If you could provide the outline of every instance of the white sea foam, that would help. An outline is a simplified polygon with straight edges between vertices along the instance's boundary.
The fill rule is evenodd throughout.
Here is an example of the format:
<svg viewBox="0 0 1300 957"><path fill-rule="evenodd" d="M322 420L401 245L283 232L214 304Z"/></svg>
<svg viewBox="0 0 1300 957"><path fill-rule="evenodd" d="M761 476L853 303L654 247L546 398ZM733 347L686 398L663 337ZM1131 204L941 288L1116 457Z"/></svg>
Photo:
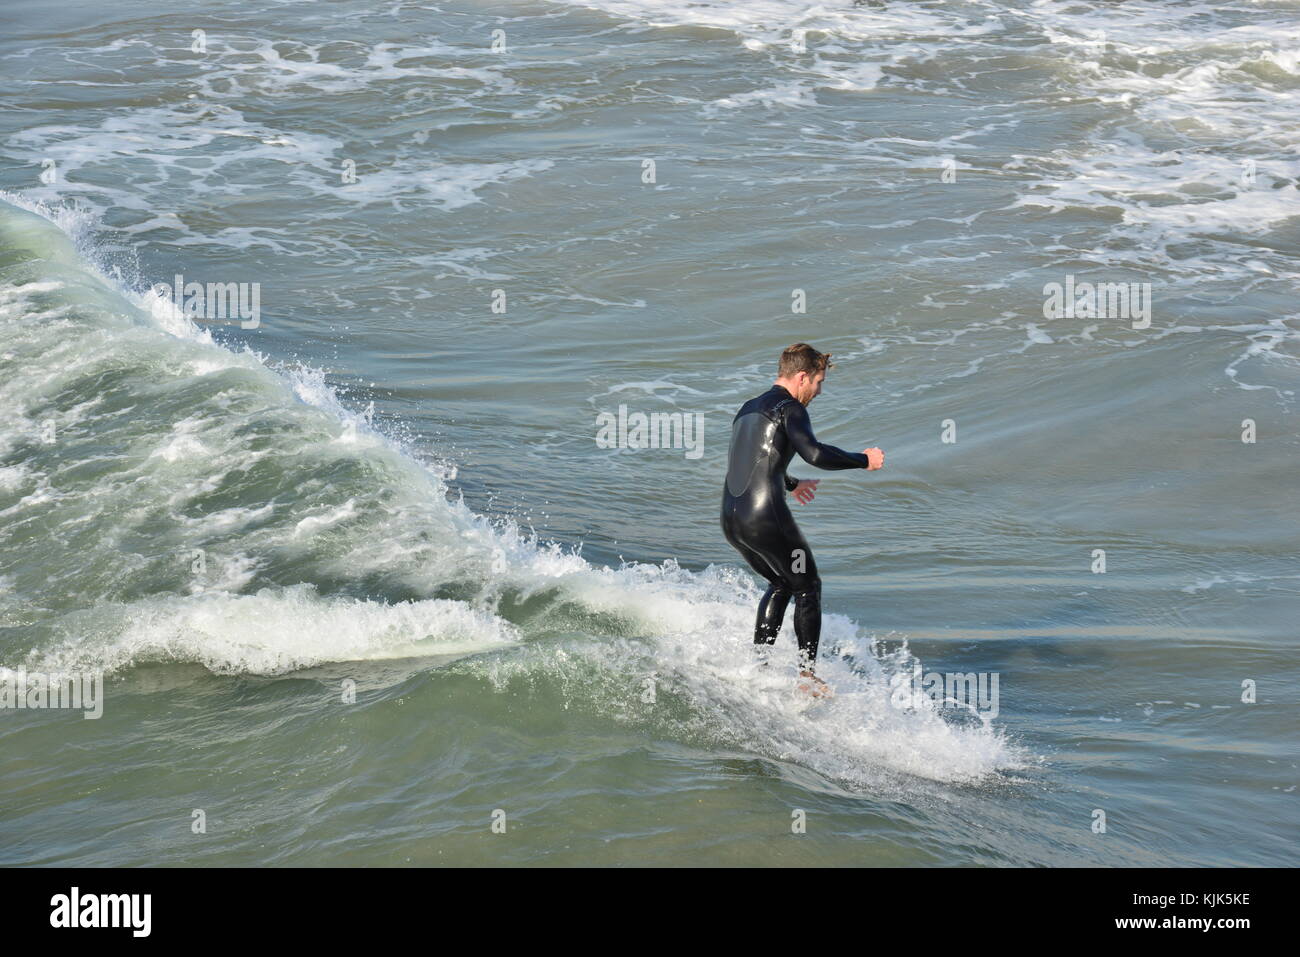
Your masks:
<svg viewBox="0 0 1300 957"><path fill-rule="evenodd" d="M251 352L231 353L191 326L173 326L153 312L156 327L121 326L138 337L119 347L136 353L152 347L171 378L190 382L238 371L257 399L254 413L239 410L240 390L227 389L124 457L109 480L96 482L93 497L45 479L12 509L30 509L64 497L82 510L75 522L95 521L104 552L83 555L98 577L73 577L82 606L45 623L53 637L20 663L53 670L118 670L153 661L196 662L220 674L281 674L326 663L495 652L472 666L494 680L522 672L563 678L573 662L613 677L572 692L615 717L626 716L626 703L610 688L653 669L689 711L674 731L753 750L776 760L795 760L832 777L861 784L900 772L947 781L971 781L1024 760L1002 733L985 724L952 724L930 709L902 712L889 704L887 677L907 664L900 656L880 662L852 621L833 614L826 617L822 672L840 695L811 709L795 695L785 662L758 670L749 638L757 591L748 576L730 568L691 572L669 563L602 568L559 546L538 542L510 521L491 522L445 495L439 475L422 467L343 403L319 371L298 366L277 376ZM266 455L331 455L336 462L368 460L375 480L368 492L333 501L246 504L194 518L185 513L196 496L211 494L227 476L243 474ZM188 563L189 534L240 530L237 549L211 548L206 576L185 578L178 592L125 601L95 596L92 589L155 574L139 553L109 564L117 539L137 534L133 521L164 509L183 535L166 544ZM436 598L393 603L320 593L313 583L257 588L257 572L268 560L302 552L332 574L357 579L377 573L429 589L438 570L476 583L478 594L467 600ZM552 625L582 636L566 642L527 642L528 633L493 610L507 591L521 598L549 595ZM271 451L248 448L240 429L260 421L248 414L286 416ZM674 382L627 383L650 394ZM340 444L329 440L345 434L367 439ZM21 488L32 476L22 472L9 483ZM315 555L315 540L335 536ZM788 625L781 647L794 646Z"/></svg>
<svg viewBox="0 0 1300 957"><path fill-rule="evenodd" d="M988 722L948 722L925 700L918 709L900 710L891 700L891 676L908 674L915 661L905 647L878 657L871 641L849 619L832 613L824 616L820 673L837 692L833 700L812 704L794 688L793 632L788 621L771 665L759 665L750 638L758 592L748 577L728 568L712 567L694 574L667 562L660 566L631 565L616 569L584 569L565 582L566 591L591 608L630 618L639 637L611 637L521 649L519 654L478 660L471 666L504 688L517 676L551 675L577 703L593 704L630 722L646 720L647 709L636 704L649 679L656 695L687 705L687 717L667 721L671 730L726 746L746 748L775 759L796 761L830 777L862 786L878 782L896 771L941 781L974 781L998 769L1022 768L1031 758Z"/></svg>
<svg viewBox="0 0 1300 957"><path fill-rule="evenodd" d="M520 640L512 624L460 602L436 599L395 604L319 596L310 584L237 595L217 591L185 596L157 597L126 604L105 604L63 617L59 626L69 637L38 653L33 660L44 670L119 670L145 661L195 662L221 674L282 674L328 662L371 660L480 652Z"/></svg>

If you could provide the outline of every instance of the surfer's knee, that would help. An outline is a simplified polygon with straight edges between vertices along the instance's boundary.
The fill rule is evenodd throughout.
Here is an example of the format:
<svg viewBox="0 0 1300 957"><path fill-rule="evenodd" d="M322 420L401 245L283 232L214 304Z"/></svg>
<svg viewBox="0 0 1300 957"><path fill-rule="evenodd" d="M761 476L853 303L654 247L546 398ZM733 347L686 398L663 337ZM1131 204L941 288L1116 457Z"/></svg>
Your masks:
<svg viewBox="0 0 1300 957"><path fill-rule="evenodd" d="M821 586L821 581L819 577L813 576L798 583L798 587L793 590L793 595L797 603L801 605L815 603L820 604Z"/></svg>

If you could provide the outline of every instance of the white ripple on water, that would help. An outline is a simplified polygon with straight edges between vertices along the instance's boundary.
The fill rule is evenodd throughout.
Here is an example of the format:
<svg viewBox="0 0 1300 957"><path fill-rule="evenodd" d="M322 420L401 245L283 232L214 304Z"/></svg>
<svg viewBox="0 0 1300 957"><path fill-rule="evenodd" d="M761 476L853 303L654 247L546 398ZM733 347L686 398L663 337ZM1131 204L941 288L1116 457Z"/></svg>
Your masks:
<svg viewBox="0 0 1300 957"><path fill-rule="evenodd" d="M478 578L483 592L473 601L436 598L395 603L320 594L311 582L256 589L256 570L262 558L258 537L240 535L241 549L224 557L215 575L187 594L159 594L124 602L88 600L46 625L57 637L20 664L47 670L119 670L150 661L196 662L219 674L282 674L330 662L496 652L475 664L487 678L512 673L563 674L569 661L582 660L625 680L653 667L688 706L689 716L677 731L746 748L777 761L792 760L831 777L863 784L901 773L945 781L977 781L1001 769L1020 767L1026 758L990 723L953 723L931 708L903 711L890 704L888 678L911 663L898 654L881 660L853 622L835 614L826 616L822 672L840 696L812 710L794 694L783 663L760 672L749 641L756 586L735 568L688 572L673 563L605 568L524 535L514 522L491 524L459 503L442 499L439 479L403 456L390 486L373 491L418 498L426 511L388 512L391 521L366 525L356 498L333 508L292 509L269 533L269 545L293 538L290 530L352 524L359 546L340 557L340 570L356 575L409 564L401 547L430 534L454 557L442 562ZM150 442L176 474L167 476L158 492L175 497L186 475L211 482L213 459L227 469L243 467L237 424L190 415ZM618 634L587 633L568 647L524 642L528 635L493 611L495 601L507 588L526 596L546 591L583 610L623 621ZM206 378L220 361L273 384L274 376L254 355L230 353L199 332L158 327L156 346L182 341L195 362L175 363L176 375ZM302 375L294 388L279 388L264 397L295 395L338 431L348 414L319 375ZM161 502L137 501L131 509L111 508L98 514L107 548L129 527L130 515L156 511ZM331 454L358 456L402 451L376 434L373 442L340 447ZM581 695L617 718L628 702L602 691L600 683ZM247 507L222 510L216 521L238 527L247 517ZM6 608L25 596L4 594ZM793 646L788 624L782 647Z"/></svg>

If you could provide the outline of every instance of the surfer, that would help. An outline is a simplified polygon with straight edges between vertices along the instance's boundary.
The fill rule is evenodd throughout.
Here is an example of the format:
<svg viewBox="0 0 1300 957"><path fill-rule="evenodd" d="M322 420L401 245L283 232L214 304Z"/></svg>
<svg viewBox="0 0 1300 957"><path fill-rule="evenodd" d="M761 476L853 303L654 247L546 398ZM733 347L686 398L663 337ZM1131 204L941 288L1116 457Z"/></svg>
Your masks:
<svg viewBox="0 0 1300 957"><path fill-rule="evenodd" d="M773 646L792 596L795 604L794 625L799 649L801 690L821 698L830 689L813 673L821 627L820 582L813 556L785 501L785 492L791 492L799 503L811 503L819 480L798 480L785 473L794 452L812 466L829 470L882 468L885 454L877 447L855 454L816 441L806 407L821 391L831 355L799 342L783 351L773 388L742 405L734 420L721 513L722 530L728 541L769 585L759 604L754 637L755 646Z"/></svg>

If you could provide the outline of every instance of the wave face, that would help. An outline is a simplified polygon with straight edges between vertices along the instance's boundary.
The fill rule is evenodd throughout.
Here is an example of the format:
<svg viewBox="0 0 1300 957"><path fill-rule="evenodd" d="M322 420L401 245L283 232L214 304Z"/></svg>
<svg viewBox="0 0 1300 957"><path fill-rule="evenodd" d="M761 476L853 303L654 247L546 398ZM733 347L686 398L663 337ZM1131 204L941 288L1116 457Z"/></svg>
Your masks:
<svg viewBox="0 0 1300 957"><path fill-rule="evenodd" d="M811 721L783 678L760 669L743 641L720 647L716 636L747 634L758 592L731 569L692 573L670 565L596 568L574 553L527 537L510 521L493 525L449 497L443 479L342 407L318 374L306 369L274 370L253 352L232 353L152 293L130 294L84 263L50 211L5 205L0 211L3 260L6 402L17 412L3 436L3 575L9 632L4 665L42 671L117 671L156 662L197 663L220 675L276 675L330 663L464 655L517 646L481 667L497 685L521 673L571 687L575 696L623 718L651 674L685 711L670 723L677 731L781 756L793 749L825 773L847 780L874 780L884 769L947 780L973 779L1021 761L1000 733L983 723L950 724L930 706L903 713L890 705L889 675L849 620L832 615L828 642L841 650L830 671L845 682L842 695ZM888 667L897 674L912 666L905 653Z"/></svg>
<svg viewBox="0 0 1300 957"><path fill-rule="evenodd" d="M145 0L129 16L78 4L23 8L0 42L0 316L0 682L25 671L105 671L104 717L0 713L0 827L0 863L344 864L539 863L1252 865L1289 863L1285 805L1293 796L1294 609L1296 397L1300 382L1297 1L1029 0L758 0L389 3L213 0L207 27ZM792 694L789 623L766 669L749 646L758 589L715 525L731 415L769 383L775 355L801 338L835 353L836 369L812 416L823 441L888 450L885 473L824 476L815 505L798 511L824 577L823 673L838 696L812 707ZM175 277L261 284L262 321L255 329L196 322L150 290ZM700 416L703 454L598 446L596 422L619 409ZM918 670L1001 675L1000 715L894 703L892 688ZM1150 318L1045 314L1047 287L1068 282L1149 284ZM203 848L159 837L199 806L222 824ZM494 807L525 826L488 848L477 838ZM1236 808L1232 846L1205 821ZM1121 823L1105 839L1090 830L1098 807ZM793 809L815 824L791 844Z"/></svg>
<svg viewBox="0 0 1300 957"><path fill-rule="evenodd" d="M275 372L251 351L230 352L156 295L129 293L81 261L70 239L51 221L8 204L3 209L4 398L13 412L1 437L4 501L0 546L10 615L22 607L37 643L36 664L113 669L156 657L201 661L222 672L274 673L321 661L391 655L425 641L483 648L515 639L510 625L463 602L432 597L491 558L492 537L474 517L445 503L442 482L341 407L319 374L304 368ZM404 592L412 601L396 608L370 599ZM288 624L318 615L315 628L298 632ZM336 644L319 640L322 632L344 635Z"/></svg>

